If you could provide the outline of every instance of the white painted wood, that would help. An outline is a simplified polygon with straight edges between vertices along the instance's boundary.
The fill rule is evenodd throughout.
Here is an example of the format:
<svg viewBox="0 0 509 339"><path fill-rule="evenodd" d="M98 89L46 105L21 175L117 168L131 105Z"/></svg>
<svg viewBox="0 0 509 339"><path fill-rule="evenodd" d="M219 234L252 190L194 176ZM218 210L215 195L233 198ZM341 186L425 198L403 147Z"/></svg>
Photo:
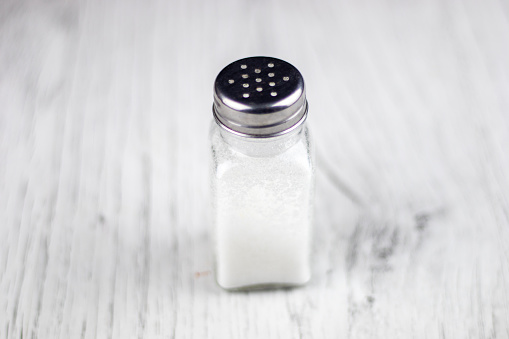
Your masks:
<svg viewBox="0 0 509 339"><path fill-rule="evenodd" d="M358 2L226 1L1 1L0 5L0 338L509 338L509 6L507 1L362 1ZM207 214L207 177L208 127L211 119L212 85L216 73L227 63L249 55L272 55L289 61L303 71L309 92L310 120L318 150L317 210L313 281L303 289L249 293L227 293L215 286Z"/></svg>

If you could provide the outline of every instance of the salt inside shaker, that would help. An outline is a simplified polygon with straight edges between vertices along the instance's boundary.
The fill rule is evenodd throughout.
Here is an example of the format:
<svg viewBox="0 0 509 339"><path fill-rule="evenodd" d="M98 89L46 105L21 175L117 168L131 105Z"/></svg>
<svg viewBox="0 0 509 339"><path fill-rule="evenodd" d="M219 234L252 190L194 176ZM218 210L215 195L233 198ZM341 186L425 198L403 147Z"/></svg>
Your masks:
<svg viewBox="0 0 509 339"><path fill-rule="evenodd" d="M314 178L314 156L308 129L305 123L308 110L303 77L295 67L285 61L269 57L252 57L233 62L222 70L215 80L213 114L215 119L211 127L211 180L214 230L213 234L216 268L216 280L222 288L235 290L298 286L304 284L310 279L310 260L313 213Z"/></svg>

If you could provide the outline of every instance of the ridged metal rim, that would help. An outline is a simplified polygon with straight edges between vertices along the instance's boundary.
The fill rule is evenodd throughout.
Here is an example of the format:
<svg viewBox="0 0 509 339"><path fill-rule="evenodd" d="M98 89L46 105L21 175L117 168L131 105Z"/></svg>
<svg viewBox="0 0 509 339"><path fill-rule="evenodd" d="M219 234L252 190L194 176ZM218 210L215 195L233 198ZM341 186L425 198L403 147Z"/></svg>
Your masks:
<svg viewBox="0 0 509 339"><path fill-rule="evenodd" d="M292 132L298 128L306 121L308 113L308 104L306 100L304 107L304 111L301 118L297 122L286 129L276 132L268 134L256 134L240 132L233 129L224 124L219 117L215 109L215 105L213 105L213 115L216 123L223 129L233 134L241 137L250 138L269 138L281 136L288 133Z"/></svg>

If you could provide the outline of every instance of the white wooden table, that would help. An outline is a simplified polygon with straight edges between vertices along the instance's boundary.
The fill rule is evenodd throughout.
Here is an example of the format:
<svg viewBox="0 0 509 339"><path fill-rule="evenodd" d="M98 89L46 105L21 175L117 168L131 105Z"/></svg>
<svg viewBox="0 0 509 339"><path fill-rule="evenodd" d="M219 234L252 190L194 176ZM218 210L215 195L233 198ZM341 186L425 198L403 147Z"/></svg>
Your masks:
<svg viewBox="0 0 509 339"><path fill-rule="evenodd" d="M264 1L23 1L5 0L0 3L0 338L509 338L509 1L373 1L348 2ZM268 55L285 59L301 69L307 82L310 116L318 157L315 248L312 281L306 288L252 293L227 293L215 285L209 235L207 162L213 79L219 70L233 60L252 55Z"/></svg>

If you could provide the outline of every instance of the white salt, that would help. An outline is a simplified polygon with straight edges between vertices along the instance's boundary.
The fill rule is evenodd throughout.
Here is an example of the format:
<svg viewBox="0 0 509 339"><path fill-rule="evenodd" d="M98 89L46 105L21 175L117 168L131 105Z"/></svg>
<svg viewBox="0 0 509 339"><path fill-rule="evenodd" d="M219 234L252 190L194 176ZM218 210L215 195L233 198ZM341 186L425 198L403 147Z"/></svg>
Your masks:
<svg viewBox="0 0 509 339"><path fill-rule="evenodd" d="M258 286L280 286L305 284L310 278L310 260L312 221L312 199L314 184L314 174L306 127L282 137L255 140L226 135L220 132L220 128L215 127L212 137L215 171L212 177L215 211L216 278L220 286L229 289Z"/></svg>

